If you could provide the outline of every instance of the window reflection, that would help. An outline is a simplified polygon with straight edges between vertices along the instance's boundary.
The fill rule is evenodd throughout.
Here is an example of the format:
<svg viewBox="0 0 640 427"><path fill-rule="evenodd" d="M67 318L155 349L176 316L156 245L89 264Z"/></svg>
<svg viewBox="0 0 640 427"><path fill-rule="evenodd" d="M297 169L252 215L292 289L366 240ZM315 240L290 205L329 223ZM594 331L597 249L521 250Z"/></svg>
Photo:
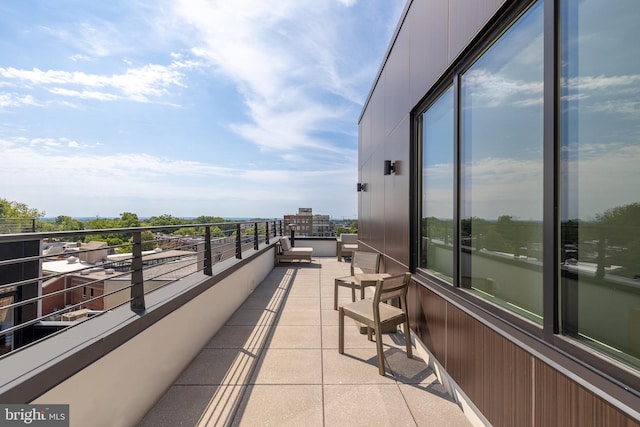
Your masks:
<svg viewBox="0 0 640 427"><path fill-rule="evenodd" d="M454 170L453 166L454 146L454 115L453 88L449 88L422 116L422 222L420 257L420 267L424 268L449 282L453 281L453 220Z"/></svg>
<svg viewBox="0 0 640 427"><path fill-rule="evenodd" d="M469 288L492 301L535 321L542 322L542 278L543 122L543 27L542 1L538 1L529 9L461 76L461 209L460 240L461 286Z"/></svg>
<svg viewBox="0 0 640 427"><path fill-rule="evenodd" d="M14 320L13 318L14 308L4 308L14 303L15 296L8 293L0 294L0 331L14 327ZM0 355L8 352L13 349L13 333L7 334L0 334Z"/></svg>
<svg viewBox="0 0 640 427"><path fill-rule="evenodd" d="M636 367L640 365L640 192L635 184L640 181L640 47L637 42L640 5L636 0L621 0L614 2L603 0L563 0L561 10L562 15L561 146L561 200L562 324L563 332L576 338Z"/></svg>

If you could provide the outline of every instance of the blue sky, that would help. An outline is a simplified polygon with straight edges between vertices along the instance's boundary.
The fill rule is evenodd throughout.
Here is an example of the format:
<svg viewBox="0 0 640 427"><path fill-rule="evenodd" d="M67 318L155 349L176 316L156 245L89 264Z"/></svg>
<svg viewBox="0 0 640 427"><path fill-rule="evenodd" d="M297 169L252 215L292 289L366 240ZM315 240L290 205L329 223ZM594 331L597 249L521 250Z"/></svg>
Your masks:
<svg viewBox="0 0 640 427"><path fill-rule="evenodd" d="M114 0L109 2L76 0L0 2L0 198L25 203L50 215L114 217L125 211L144 216L167 214L176 216L281 217L303 207L338 218L357 216L357 120L403 9L406 0Z"/></svg>

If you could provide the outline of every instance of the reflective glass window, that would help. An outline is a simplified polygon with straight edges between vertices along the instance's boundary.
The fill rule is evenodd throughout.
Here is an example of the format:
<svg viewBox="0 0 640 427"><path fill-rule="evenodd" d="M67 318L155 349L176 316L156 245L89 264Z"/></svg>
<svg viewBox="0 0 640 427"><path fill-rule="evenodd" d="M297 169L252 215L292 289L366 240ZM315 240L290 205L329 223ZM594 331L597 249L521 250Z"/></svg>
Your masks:
<svg viewBox="0 0 640 427"><path fill-rule="evenodd" d="M543 39L544 29L542 1L538 1L519 17L461 76L460 86L461 90L460 229L460 285L485 298L524 317L539 323L542 318L543 131Z"/></svg>
<svg viewBox="0 0 640 427"><path fill-rule="evenodd" d="M561 5L561 151L560 183L561 187L561 304L562 332L635 367L640 367L640 190L638 186L640 179L640 45L638 41L640 14L640 3L636 0L562 0Z"/></svg>
<svg viewBox="0 0 640 427"><path fill-rule="evenodd" d="M420 267L426 269L432 273L449 282L453 282L453 249L454 175L454 107L452 86L442 94L439 99L428 108L421 118L422 152L422 209L420 259Z"/></svg>

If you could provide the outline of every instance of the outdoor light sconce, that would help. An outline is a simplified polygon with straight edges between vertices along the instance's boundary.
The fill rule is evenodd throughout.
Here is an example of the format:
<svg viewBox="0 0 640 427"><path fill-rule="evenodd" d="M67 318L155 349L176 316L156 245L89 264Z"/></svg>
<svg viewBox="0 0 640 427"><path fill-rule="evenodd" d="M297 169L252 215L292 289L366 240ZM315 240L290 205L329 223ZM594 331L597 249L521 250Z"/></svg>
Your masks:
<svg viewBox="0 0 640 427"><path fill-rule="evenodd" d="M384 163L384 175L389 175L393 173L394 174L396 173L395 166L396 168L396 163L389 160L385 160Z"/></svg>
<svg viewBox="0 0 640 427"><path fill-rule="evenodd" d="M365 183L357 183L357 192L366 192L367 190L367 184Z"/></svg>

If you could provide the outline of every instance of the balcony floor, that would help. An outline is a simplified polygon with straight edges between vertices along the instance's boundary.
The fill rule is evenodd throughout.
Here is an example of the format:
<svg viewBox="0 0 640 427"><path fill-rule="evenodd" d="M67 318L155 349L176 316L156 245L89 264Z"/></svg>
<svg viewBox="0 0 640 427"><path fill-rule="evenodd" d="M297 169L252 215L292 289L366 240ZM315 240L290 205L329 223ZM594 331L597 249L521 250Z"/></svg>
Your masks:
<svg viewBox="0 0 640 427"><path fill-rule="evenodd" d="M338 313L333 308L334 278L349 275L349 264L337 262L335 258L316 258L310 263L295 263L275 268L205 347L139 424L143 426L211 426L234 425L257 426L382 426L466 426L470 424L460 409L445 392L430 368L414 353L413 360L406 357L402 332L385 335L383 339L387 373L384 377L378 373L375 343L367 340L353 321L345 319L345 355L338 354ZM340 303L350 303L350 290L341 287Z"/></svg>

